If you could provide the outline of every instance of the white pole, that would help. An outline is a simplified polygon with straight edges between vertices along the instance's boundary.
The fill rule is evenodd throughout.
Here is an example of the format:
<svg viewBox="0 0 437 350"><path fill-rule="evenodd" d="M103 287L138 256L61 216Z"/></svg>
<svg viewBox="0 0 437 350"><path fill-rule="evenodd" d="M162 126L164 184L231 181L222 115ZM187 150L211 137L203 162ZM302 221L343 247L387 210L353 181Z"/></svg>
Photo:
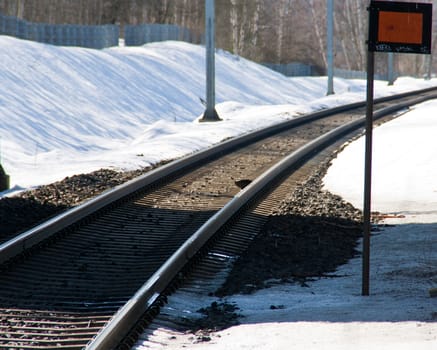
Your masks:
<svg viewBox="0 0 437 350"><path fill-rule="evenodd" d="M214 121L219 121L220 119L215 109L215 5L214 0L205 0L205 19L206 41L206 110L201 121L205 122Z"/></svg>
<svg viewBox="0 0 437 350"><path fill-rule="evenodd" d="M393 52L389 52L388 55L388 85L390 85L390 86L394 84L394 54Z"/></svg>
<svg viewBox="0 0 437 350"><path fill-rule="evenodd" d="M327 0L327 64L328 82L327 95L334 94L333 71L334 64L333 61L333 21L334 11L333 0Z"/></svg>

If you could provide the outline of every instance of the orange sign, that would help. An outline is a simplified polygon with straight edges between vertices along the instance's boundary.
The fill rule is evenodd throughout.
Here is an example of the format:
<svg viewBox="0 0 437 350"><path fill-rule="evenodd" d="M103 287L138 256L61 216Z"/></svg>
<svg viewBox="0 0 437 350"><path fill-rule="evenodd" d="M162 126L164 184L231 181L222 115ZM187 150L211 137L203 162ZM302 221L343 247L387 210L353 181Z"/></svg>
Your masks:
<svg viewBox="0 0 437 350"><path fill-rule="evenodd" d="M420 44L422 43L423 23L423 13L394 12L382 11L379 13L378 34L378 41L389 43L401 43Z"/></svg>
<svg viewBox="0 0 437 350"><path fill-rule="evenodd" d="M432 3L416 3L393 1L376 1L372 0L369 9L369 32L368 49L372 52L389 52L429 54L431 50L432 14Z"/></svg>

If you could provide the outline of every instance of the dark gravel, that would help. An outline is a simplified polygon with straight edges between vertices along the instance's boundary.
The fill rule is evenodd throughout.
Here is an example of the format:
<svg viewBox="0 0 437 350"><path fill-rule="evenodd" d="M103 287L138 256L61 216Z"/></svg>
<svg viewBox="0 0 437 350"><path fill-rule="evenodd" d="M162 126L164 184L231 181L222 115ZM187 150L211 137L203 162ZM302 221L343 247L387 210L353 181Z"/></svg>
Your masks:
<svg viewBox="0 0 437 350"><path fill-rule="evenodd" d="M217 296L223 296L238 293L247 293L279 283L286 282L297 282L302 284L311 279L325 276L334 277L334 273L337 267L345 263L357 254L356 248L358 239L362 236L362 213L338 196L332 194L322 189L322 180L328 166L326 163L307 181L303 183L285 200L281 204L278 211L271 216L259 235L252 243L244 255L237 260L225 284L216 292Z"/></svg>
<svg viewBox="0 0 437 350"><path fill-rule="evenodd" d="M151 169L149 169L127 172L118 172L106 169L102 169L91 173L72 176L55 183L39 187L10 198L4 198L0 200L0 243L11 238L19 233L28 229L67 209L77 205L107 190L125 182Z"/></svg>

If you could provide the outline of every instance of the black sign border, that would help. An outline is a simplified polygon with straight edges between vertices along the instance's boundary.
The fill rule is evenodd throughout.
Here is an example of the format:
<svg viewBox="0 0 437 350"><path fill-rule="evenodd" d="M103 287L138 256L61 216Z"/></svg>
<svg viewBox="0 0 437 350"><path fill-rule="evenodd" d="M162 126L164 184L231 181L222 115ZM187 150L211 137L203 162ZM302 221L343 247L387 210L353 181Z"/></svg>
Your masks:
<svg viewBox="0 0 437 350"><path fill-rule="evenodd" d="M431 53L432 20L432 4L428 3L415 3L397 2L371 1L369 8L369 31L368 50L371 52L385 52L404 53L427 54ZM384 11L414 13L423 13L422 43L418 44L398 43L378 41L378 32L379 12Z"/></svg>

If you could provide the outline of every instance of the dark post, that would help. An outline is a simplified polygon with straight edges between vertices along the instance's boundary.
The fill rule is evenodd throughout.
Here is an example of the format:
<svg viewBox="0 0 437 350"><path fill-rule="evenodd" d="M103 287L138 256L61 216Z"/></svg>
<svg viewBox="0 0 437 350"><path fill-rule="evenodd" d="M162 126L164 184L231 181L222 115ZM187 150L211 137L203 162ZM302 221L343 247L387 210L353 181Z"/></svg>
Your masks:
<svg viewBox="0 0 437 350"><path fill-rule="evenodd" d="M363 226L363 262L362 285L362 296L369 296L370 266L370 243L371 221L371 185L372 163L372 142L373 120L373 108L374 86L374 53L369 51L368 50L367 65L367 97L366 120L365 145L365 164L364 185Z"/></svg>
<svg viewBox="0 0 437 350"><path fill-rule="evenodd" d="M6 173L0 163L0 191L4 191L8 189L9 189L9 177Z"/></svg>

